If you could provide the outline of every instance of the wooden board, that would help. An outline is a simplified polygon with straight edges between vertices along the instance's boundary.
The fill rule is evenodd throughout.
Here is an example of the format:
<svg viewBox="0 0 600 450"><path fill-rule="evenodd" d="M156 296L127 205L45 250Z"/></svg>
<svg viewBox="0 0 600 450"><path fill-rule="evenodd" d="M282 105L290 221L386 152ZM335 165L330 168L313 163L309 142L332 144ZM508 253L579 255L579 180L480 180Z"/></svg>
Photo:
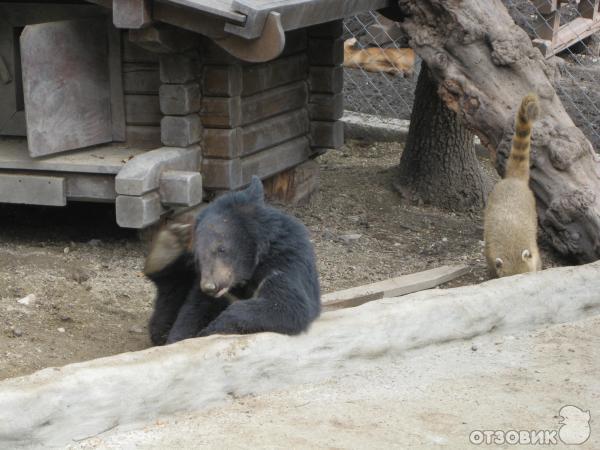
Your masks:
<svg viewBox="0 0 600 450"><path fill-rule="evenodd" d="M243 125L254 123L287 111L293 110L304 106L307 102L308 91L306 82L302 81L248 97L243 97L241 105L241 117Z"/></svg>
<svg viewBox="0 0 600 450"><path fill-rule="evenodd" d="M127 125L159 125L162 118L160 110L159 95L135 95L127 94L125 97L125 103L126 119Z"/></svg>
<svg viewBox="0 0 600 450"><path fill-rule="evenodd" d="M7 203L58 206L66 206L65 181L62 177L25 174L0 174L0 203Z"/></svg>
<svg viewBox="0 0 600 450"><path fill-rule="evenodd" d="M127 39L123 39L123 62L128 63L154 63L159 64L160 54L151 52L131 42Z"/></svg>
<svg viewBox="0 0 600 450"><path fill-rule="evenodd" d="M307 160L309 156L309 150L308 139L304 137L300 137L242 159L242 186L250 183L252 176L257 175L262 178L268 177L284 170L295 166Z"/></svg>
<svg viewBox="0 0 600 450"><path fill-rule="evenodd" d="M301 108L306 105L308 93L306 82L301 81L247 97L203 97L201 115L203 126L207 128L234 128L238 126L251 124L285 112Z"/></svg>
<svg viewBox="0 0 600 450"><path fill-rule="evenodd" d="M204 66L204 96L231 96L240 95L247 96L305 79L308 66L305 54L301 54L278 59L267 63L242 66L238 64Z"/></svg>
<svg viewBox="0 0 600 450"><path fill-rule="evenodd" d="M81 18L106 16L107 10L92 4L78 4L63 2L55 2L63 4L52 4L52 2L42 0L38 2L20 1L22 2L4 2L0 3L0 17L5 18L15 27L22 27L29 25Z"/></svg>
<svg viewBox="0 0 600 450"><path fill-rule="evenodd" d="M126 129L127 140L127 144L132 147L138 149L149 149L156 148L161 146L161 130L159 125L155 126L142 126L128 125Z"/></svg>
<svg viewBox="0 0 600 450"><path fill-rule="evenodd" d="M242 156L248 155L296 137L307 134L309 130L309 123L307 111L303 108L298 110L276 116L271 118L242 128L242 137L241 148L239 154Z"/></svg>
<svg viewBox="0 0 600 450"><path fill-rule="evenodd" d="M224 29L227 31L249 39L259 37L264 26L266 15L273 10L281 15L281 22L284 30L292 30L306 27L354 15L360 12L379 9L390 6L391 2L386 0L257 0L242 0L233 2L234 10L247 15L244 25L237 25L229 22Z"/></svg>
<svg viewBox="0 0 600 450"><path fill-rule="evenodd" d="M124 92L127 94L158 94L161 83L159 72L159 66L155 63L123 63L123 78Z"/></svg>
<svg viewBox="0 0 600 450"><path fill-rule="evenodd" d="M26 132L23 105L21 104L22 96L21 78L19 69L20 63L16 49L18 49L18 42L15 42L16 34L11 23L7 21L5 17L0 16L0 135L20 135L24 136Z"/></svg>
<svg viewBox="0 0 600 450"><path fill-rule="evenodd" d="M122 32L115 28L107 19L109 50L109 66L111 105L112 136L114 141L123 143L126 139L126 126L124 100L122 57Z"/></svg>
<svg viewBox="0 0 600 450"><path fill-rule="evenodd" d="M146 26L151 23L151 5L149 0L113 0L113 22L117 28L138 29Z"/></svg>
<svg viewBox="0 0 600 450"><path fill-rule="evenodd" d="M552 51L556 54L572 45L593 34L600 31L600 19L595 19L595 20L579 17L560 27L554 39L554 45Z"/></svg>
<svg viewBox="0 0 600 450"><path fill-rule="evenodd" d="M99 18L56 22L26 26L21 36L21 52L23 71L23 85L30 156L37 157L112 141L111 101L110 80L108 66L108 44L106 20Z"/></svg>
<svg viewBox="0 0 600 450"><path fill-rule="evenodd" d="M312 147L337 149L342 147L344 143L344 132L343 123L340 121L319 121L313 120L310 124L310 139Z"/></svg>
<svg viewBox="0 0 600 450"><path fill-rule="evenodd" d="M308 68L306 55L301 54L283 58L266 63L253 65L245 67L243 73L243 82L242 95L246 96L254 94L287 84L305 79Z"/></svg>
<svg viewBox="0 0 600 450"><path fill-rule="evenodd" d="M318 121L335 121L341 119L345 110L343 108L344 104L344 94L342 92L335 94L310 94L309 105L310 119Z"/></svg>
<svg viewBox="0 0 600 450"><path fill-rule="evenodd" d="M306 204L315 193L319 191L320 173L319 164L313 160L309 160L291 169L286 170L275 175L263 181L264 186L265 196L269 203L278 203L296 206Z"/></svg>
<svg viewBox="0 0 600 450"><path fill-rule="evenodd" d="M128 160L144 152L137 148L129 148L126 144L118 143L111 143L73 152L69 152L37 158L32 158L27 151L27 141L23 138L0 138L0 169L48 171L82 173L117 174Z"/></svg>
<svg viewBox="0 0 600 450"><path fill-rule="evenodd" d="M322 295L321 300L325 309L336 309L357 306L370 301L380 299L400 296L426 289L432 288L466 274L469 270L467 266L459 265L454 266L445 266L416 273L402 276L367 285L360 286L344 290Z"/></svg>
<svg viewBox="0 0 600 450"><path fill-rule="evenodd" d="M191 8L213 16L222 18L242 25L246 20L245 16L236 12L233 7L233 0L171 0L165 1L163 0L164 3L171 3Z"/></svg>
<svg viewBox="0 0 600 450"><path fill-rule="evenodd" d="M309 159L310 151L307 137L299 137L241 159L227 160L203 158L202 165L203 183L205 188L212 189L236 189L249 183L253 174L265 178L297 165Z"/></svg>

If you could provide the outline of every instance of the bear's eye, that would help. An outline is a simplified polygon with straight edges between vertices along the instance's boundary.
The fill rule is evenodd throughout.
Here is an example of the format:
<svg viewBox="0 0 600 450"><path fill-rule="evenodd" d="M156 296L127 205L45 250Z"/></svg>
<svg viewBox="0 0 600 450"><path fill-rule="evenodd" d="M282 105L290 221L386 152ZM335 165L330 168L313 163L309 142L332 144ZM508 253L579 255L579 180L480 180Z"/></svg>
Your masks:
<svg viewBox="0 0 600 450"><path fill-rule="evenodd" d="M219 254L220 253L225 253L226 250L224 246L219 246L217 250Z"/></svg>

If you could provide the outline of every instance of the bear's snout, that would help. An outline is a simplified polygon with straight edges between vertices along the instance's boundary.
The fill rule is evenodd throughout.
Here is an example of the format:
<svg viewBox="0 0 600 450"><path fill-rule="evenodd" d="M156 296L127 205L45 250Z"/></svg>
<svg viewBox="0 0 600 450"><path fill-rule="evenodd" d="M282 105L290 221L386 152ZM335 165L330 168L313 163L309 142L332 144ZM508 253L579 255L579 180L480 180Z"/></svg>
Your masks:
<svg viewBox="0 0 600 450"><path fill-rule="evenodd" d="M211 295L216 293L216 285L213 283L209 281L203 281L200 286L202 291L207 294Z"/></svg>

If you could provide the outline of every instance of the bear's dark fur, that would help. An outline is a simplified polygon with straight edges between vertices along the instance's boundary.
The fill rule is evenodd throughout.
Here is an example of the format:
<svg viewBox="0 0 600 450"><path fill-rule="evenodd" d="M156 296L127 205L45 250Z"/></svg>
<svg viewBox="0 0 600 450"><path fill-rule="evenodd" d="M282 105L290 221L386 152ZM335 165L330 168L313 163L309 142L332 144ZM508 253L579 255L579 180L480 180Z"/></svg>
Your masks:
<svg viewBox="0 0 600 450"><path fill-rule="evenodd" d="M145 273L156 284L158 292L154 311L150 323L151 340L156 346L192 337L216 334L241 334L269 331L292 335L302 333L320 313L320 292L314 252L306 229L298 220L264 204L262 182L254 176L251 185L244 191L226 194L213 202L199 214L196 220L190 245L190 228L184 224L173 224L160 232L146 261Z"/></svg>

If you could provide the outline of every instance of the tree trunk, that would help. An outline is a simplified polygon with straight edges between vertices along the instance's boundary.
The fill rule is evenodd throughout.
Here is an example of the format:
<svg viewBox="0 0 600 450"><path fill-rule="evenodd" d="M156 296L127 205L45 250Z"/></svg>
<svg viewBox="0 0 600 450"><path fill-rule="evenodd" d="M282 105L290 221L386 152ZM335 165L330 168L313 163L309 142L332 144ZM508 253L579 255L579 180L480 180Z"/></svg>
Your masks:
<svg viewBox="0 0 600 450"><path fill-rule="evenodd" d="M492 184L483 172L475 154L472 132L466 128L457 114L446 107L438 95L436 82L433 80L427 65L423 62L417 83L407 142L400 163L397 189L411 198L419 198L425 202L437 206L460 211L483 208Z"/></svg>
<svg viewBox="0 0 600 450"><path fill-rule="evenodd" d="M600 258L600 160L589 142L567 114L553 87L551 79L557 72L546 63L540 52L533 47L526 33L515 24L500 0L399 0L399 6L404 19L400 25L411 38L411 45L427 64L439 87L438 92L447 106L458 114L495 156L498 172L503 173L514 128L514 116L522 97L532 91L539 95L541 104L541 118L534 126L532 148L532 168L530 185L536 196L540 225L557 251L583 262Z"/></svg>

